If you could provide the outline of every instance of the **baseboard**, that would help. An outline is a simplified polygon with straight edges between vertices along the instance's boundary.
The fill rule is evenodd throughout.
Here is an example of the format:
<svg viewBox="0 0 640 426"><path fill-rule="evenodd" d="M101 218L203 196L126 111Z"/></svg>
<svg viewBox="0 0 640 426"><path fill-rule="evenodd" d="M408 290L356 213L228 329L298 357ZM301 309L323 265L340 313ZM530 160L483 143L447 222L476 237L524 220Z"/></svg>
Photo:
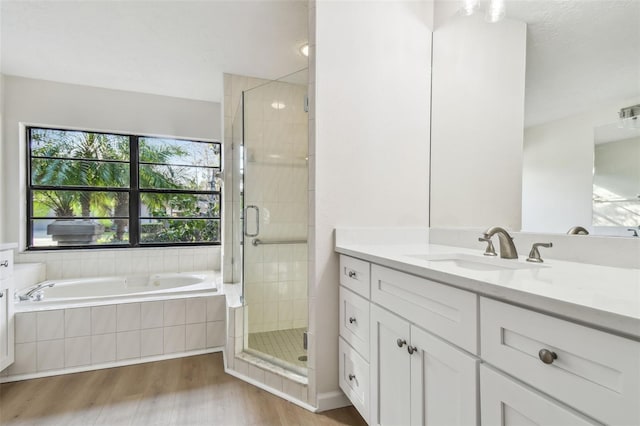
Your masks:
<svg viewBox="0 0 640 426"><path fill-rule="evenodd" d="M166 360L192 356L218 352L223 352L224 347L215 347L200 350L196 350L139 358L135 358L99 364L74 367L31 373L19 374L0 377L0 383L4 383L18 381L40 378L97 370L132 365Z"/></svg>
<svg viewBox="0 0 640 426"><path fill-rule="evenodd" d="M320 412L344 407L352 405L351 401L350 401L342 391L338 390L335 391L322 393L318 394L317 399L318 407L316 412Z"/></svg>

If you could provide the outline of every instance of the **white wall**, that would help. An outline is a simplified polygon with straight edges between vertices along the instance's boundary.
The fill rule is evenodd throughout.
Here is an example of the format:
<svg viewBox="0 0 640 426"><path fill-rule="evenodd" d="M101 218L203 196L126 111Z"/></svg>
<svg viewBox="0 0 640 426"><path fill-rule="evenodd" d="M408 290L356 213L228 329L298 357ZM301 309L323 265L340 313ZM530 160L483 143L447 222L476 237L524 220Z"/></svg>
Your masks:
<svg viewBox="0 0 640 426"><path fill-rule="evenodd" d="M429 144L432 4L412 1L390 1L336 2L328 0L310 4L315 20L315 73L311 56L310 96L312 105L310 127L313 134L310 138L310 247L315 247L310 254L310 336L311 344L309 380L309 396L316 388L321 409L323 396L338 389L338 257L334 252L334 228L341 226L428 226Z"/></svg>
<svg viewBox="0 0 640 426"><path fill-rule="evenodd" d="M468 16L455 16L440 25L433 34L433 75L431 165L431 226L479 226L502 225L514 229L520 229L521 179L524 109L526 25L522 22L506 20L493 24L485 23L483 14Z"/></svg>
<svg viewBox="0 0 640 426"><path fill-rule="evenodd" d="M4 232L5 224L4 226L5 219L2 201L5 193L3 184L4 180L3 174L5 168L3 160L4 142L3 132L4 126L4 75L0 73L0 242L4 242L8 241L5 239Z"/></svg>
<svg viewBox="0 0 640 426"><path fill-rule="evenodd" d="M522 213L522 230L528 232L565 233L572 227L578 225L591 229L592 219L592 211L594 140L594 129L599 126L615 122L619 109L640 102L640 99L616 100L585 112L525 129L524 139Z"/></svg>
<svg viewBox="0 0 640 426"><path fill-rule="evenodd" d="M23 248L25 243L24 220L26 207L24 198L26 182L25 171L26 144L19 123L144 134L219 140L221 136L220 125L221 115L219 103L206 102L60 83L9 76L5 76L2 158L2 221L2 237L7 241L20 241Z"/></svg>

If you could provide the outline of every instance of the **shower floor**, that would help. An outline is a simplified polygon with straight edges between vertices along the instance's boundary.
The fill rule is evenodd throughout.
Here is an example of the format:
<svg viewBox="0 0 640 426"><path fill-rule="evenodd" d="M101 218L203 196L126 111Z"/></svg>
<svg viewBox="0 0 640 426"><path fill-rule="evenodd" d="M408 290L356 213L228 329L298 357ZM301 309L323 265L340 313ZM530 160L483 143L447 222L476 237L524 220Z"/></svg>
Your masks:
<svg viewBox="0 0 640 426"><path fill-rule="evenodd" d="M306 359L307 352L303 348L303 334L306 328L298 328L294 329L280 330L267 332L249 333L248 340L248 345L250 349L254 350L279 359L298 367L306 368L307 364ZM305 357L303 362L298 358L302 356Z"/></svg>

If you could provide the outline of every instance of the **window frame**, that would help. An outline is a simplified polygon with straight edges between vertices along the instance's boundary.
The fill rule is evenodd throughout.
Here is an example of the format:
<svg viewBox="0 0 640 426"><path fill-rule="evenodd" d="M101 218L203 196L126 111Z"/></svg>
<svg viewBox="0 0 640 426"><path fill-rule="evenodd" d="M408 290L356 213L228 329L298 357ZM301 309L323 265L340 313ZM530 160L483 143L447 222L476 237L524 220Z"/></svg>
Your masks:
<svg viewBox="0 0 640 426"><path fill-rule="evenodd" d="M150 248L155 247L173 247L220 246L223 226L223 198L222 189L209 191L186 189L173 189L141 188L139 182L139 169L141 165L164 165L160 163L141 162L139 156L139 138L168 139L213 145L217 145L219 154L220 162L218 166L192 166L212 169L221 174L223 162L222 149L222 143L214 140L210 141L179 137L136 134L92 130L73 128L62 128L37 125L25 125L26 143L26 242L25 247L26 251L74 250ZM33 217L33 191L40 190L59 190L119 193L127 193L129 197L128 202L128 217L116 216L105 217L101 216L93 216L86 218L82 216L74 216L73 219L128 219L128 229L129 239L128 243L73 245L60 246L56 245L46 246L33 246L33 221L55 219L60 217ZM208 195L217 197L219 205L218 214L210 218L188 217L159 217L155 219L175 219L186 220L209 219L218 222L219 241L206 242L141 242L140 225L140 220L150 218L141 214L141 197L143 193L165 194ZM129 161L119 160L111 160L81 159L32 156L32 140L31 133L32 129L41 129L68 132L79 132L129 137ZM98 187L42 185L33 185L32 180L32 158L72 160L78 160L92 162L111 162L129 165L129 187Z"/></svg>

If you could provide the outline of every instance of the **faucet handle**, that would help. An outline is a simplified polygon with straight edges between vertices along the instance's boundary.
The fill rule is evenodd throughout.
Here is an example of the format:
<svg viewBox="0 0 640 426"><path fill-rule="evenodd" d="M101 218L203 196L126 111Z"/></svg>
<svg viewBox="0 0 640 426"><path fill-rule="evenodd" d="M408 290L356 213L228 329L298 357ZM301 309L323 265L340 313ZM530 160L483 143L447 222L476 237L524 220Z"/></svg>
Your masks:
<svg viewBox="0 0 640 426"><path fill-rule="evenodd" d="M487 243L487 245L486 249L484 253L485 256L495 256L497 255L494 247L492 242L490 238L486 238L480 237L479 236L478 241Z"/></svg>
<svg viewBox="0 0 640 426"><path fill-rule="evenodd" d="M549 248L553 247L552 243L534 243L527 259L525 259L529 262L540 263L544 262L540 255L540 253L538 249L538 247L542 247Z"/></svg>
<svg viewBox="0 0 640 426"><path fill-rule="evenodd" d="M638 229L640 229L640 227L636 228L629 228L626 230L633 232L632 236L634 237L638 237L639 236L638 233Z"/></svg>

